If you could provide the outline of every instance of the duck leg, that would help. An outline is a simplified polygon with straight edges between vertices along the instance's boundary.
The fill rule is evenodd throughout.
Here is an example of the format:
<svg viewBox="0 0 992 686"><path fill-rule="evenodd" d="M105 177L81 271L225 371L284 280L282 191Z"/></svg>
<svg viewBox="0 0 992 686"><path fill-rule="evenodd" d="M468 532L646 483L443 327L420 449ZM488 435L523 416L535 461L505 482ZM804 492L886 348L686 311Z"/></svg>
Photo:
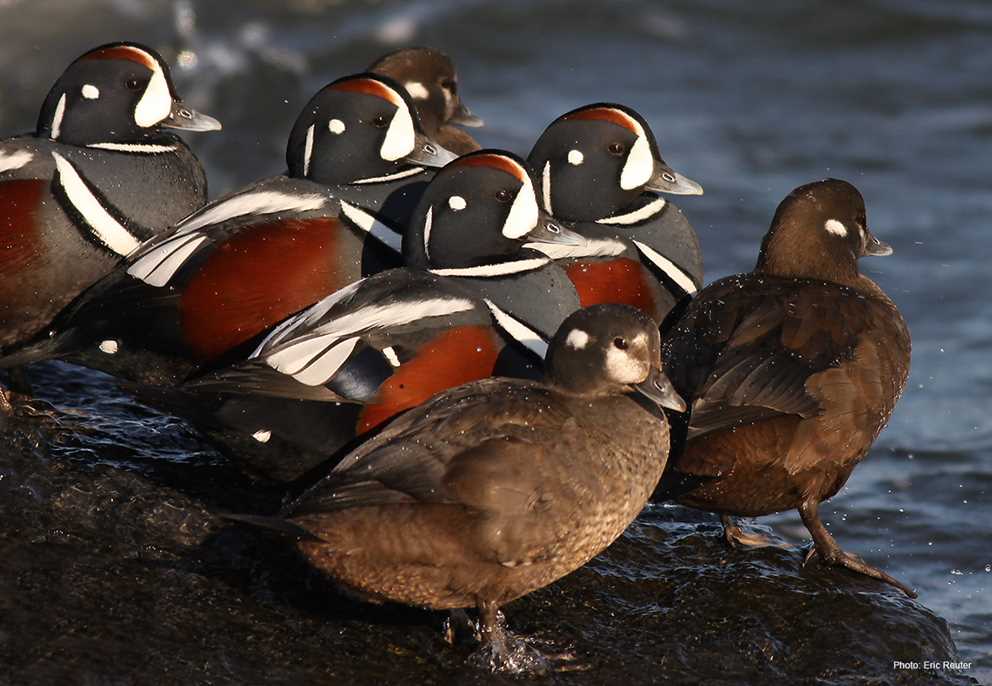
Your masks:
<svg viewBox="0 0 992 686"><path fill-rule="evenodd" d="M875 567L870 565L856 555L842 550L836 541L823 524L818 513L818 502L809 500L800 505L799 511L803 522L811 534L814 542L814 548L810 550L804 563L805 565L815 556L828 565L845 567L850 570L882 581L897 588L910 598L917 598L917 593L907 586L888 574Z"/></svg>
<svg viewBox="0 0 992 686"><path fill-rule="evenodd" d="M523 640L512 636L506 629L504 620L497 603L480 599L477 604L479 615L479 633L481 644L480 649L470 658L471 662L495 672L506 672L514 674L546 675L555 668L547 657Z"/></svg>
<svg viewBox="0 0 992 686"><path fill-rule="evenodd" d="M734 548L738 546L757 547L761 547L773 545L772 541L762 534L752 533L745 532L739 525L731 515L723 514L721 517L721 522L724 528L724 538L729 547Z"/></svg>

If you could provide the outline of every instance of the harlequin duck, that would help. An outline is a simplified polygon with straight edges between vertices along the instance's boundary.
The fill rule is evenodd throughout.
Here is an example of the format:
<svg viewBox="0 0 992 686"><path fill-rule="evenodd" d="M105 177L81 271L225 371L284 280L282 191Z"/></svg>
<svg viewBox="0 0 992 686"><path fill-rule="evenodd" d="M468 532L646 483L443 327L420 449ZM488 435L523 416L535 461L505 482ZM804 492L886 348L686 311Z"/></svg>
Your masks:
<svg viewBox="0 0 992 686"><path fill-rule="evenodd" d="M383 272L349 286L277 326L258 346L247 362L211 373L185 387L196 393L176 404L199 409L195 422L226 445L233 445L268 476L291 478L361 435L445 389L495 374L538 378L549 338L565 318L580 305L564 273L534 247L552 245L582 245L583 239L541 216L528 172L520 159L507 152L485 150L460 158L438 173L425 192L404 241L404 252L412 266ZM271 403L256 396L269 396L296 402Z"/></svg>
<svg viewBox="0 0 992 686"><path fill-rule="evenodd" d="M670 334L665 347L666 370L691 408L685 449L675 454L657 496L674 497L683 505L721 513L728 540L748 542L730 516L758 516L796 508L814 540L810 556L884 581L913 596L911 589L839 547L820 519L818 505L838 492L885 425L905 385L910 363L910 334L895 304L874 282L857 270L860 256L889 254L893 251L868 230L864 200L854 185L832 179L797 187L779 206L753 272L722 279L700 292Z"/></svg>
<svg viewBox="0 0 992 686"><path fill-rule="evenodd" d="M446 148L458 154L466 154L480 149L479 145L467 132L453 125L479 127L483 125L483 120L474 115L461 100L458 91L458 81L453 62L448 55L438 50L424 47L403 48L382 56L369 67L369 71L390 77L402 84L413 99L426 132Z"/></svg>
<svg viewBox="0 0 992 686"><path fill-rule="evenodd" d="M662 158L652 131L643 117L631 108L611 103L595 103L568 112L549 125L535 145L527 161L542 176L540 196L543 209L600 245L599 256L571 260L567 249L561 248L553 255L561 259L585 306L606 302L619 302L635 306L661 322L675 304L699 288L703 278L702 254L696 234L680 210L656 194L660 192L689 195L702 194L701 186L671 169Z"/></svg>
<svg viewBox="0 0 992 686"><path fill-rule="evenodd" d="M65 310L41 340L0 364L58 355L130 380L163 385L177 384L202 365L213 364L240 349L271 326L367 274L400 264L401 232L431 175L424 166L441 166L455 157L423 134L408 95L395 83L378 75L362 74L339 79L319 91L304 108L291 133L287 150L288 174L266 179L216 201L187 218L166 235L141 246L126 262Z"/></svg>
<svg viewBox="0 0 992 686"><path fill-rule="evenodd" d="M311 563L343 587L373 602L391 601L435 609L478 607L482 645L489 663L496 668L512 667L526 647L507 633L498 608L573 572L611 544L640 512L665 467L669 435L664 413L636 401L627 394L640 391L656 405L684 411L685 406L661 370L659 333L656 323L631 307L607 305L577 311L567 318L551 342L544 381L485 379L451 389L401 417L356 450L286 509L282 518L238 517L234 519L288 533Z"/></svg>
<svg viewBox="0 0 992 686"><path fill-rule="evenodd" d="M35 133L0 140L0 303L0 350L20 344L46 327L58 311L151 236L202 206L206 199L206 179L199 161L180 138L164 130L211 131L222 128L219 122L184 105L176 93L167 64L154 50L134 43L112 43L91 50L74 61L52 87L42 107Z"/></svg>

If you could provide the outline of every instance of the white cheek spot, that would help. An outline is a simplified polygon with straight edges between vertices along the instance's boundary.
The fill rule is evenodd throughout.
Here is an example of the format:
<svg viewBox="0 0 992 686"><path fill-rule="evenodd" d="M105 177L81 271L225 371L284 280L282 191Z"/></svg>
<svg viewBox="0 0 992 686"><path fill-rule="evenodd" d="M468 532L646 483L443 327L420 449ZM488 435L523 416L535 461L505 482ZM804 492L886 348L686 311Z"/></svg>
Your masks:
<svg viewBox="0 0 992 686"><path fill-rule="evenodd" d="M262 429L257 431L252 434L252 438L258 442L264 444L268 442L271 438L271 431L266 429Z"/></svg>
<svg viewBox="0 0 992 686"><path fill-rule="evenodd" d="M463 197L456 195L449 197L448 203L449 207L454 211L459 211L463 210L467 207L467 203Z"/></svg>
<svg viewBox="0 0 992 686"><path fill-rule="evenodd" d="M343 133L346 129L346 125L342 120L334 118L329 121L328 126L329 131L335 135L339 135Z"/></svg>
<svg viewBox="0 0 992 686"><path fill-rule="evenodd" d="M847 236L847 227L841 222L834 219L830 219L825 222L824 227L826 231L834 235L841 236Z"/></svg>
<svg viewBox="0 0 992 686"><path fill-rule="evenodd" d="M584 156L581 150L573 149L568 152L567 159L569 163L575 166L580 166L584 161Z"/></svg>
<svg viewBox="0 0 992 686"><path fill-rule="evenodd" d="M425 100L429 98L429 93L426 87L422 83L415 81L411 81L404 84L406 91L415 99Z"/></svg>
<svg viewBox="0 0 992 686"><path fill-rule="evenodd" d="M119 350L119 343L115 340L109 339L101 342L98 347L100 351L106 354L111 355L116 354Z"/></svg>
<svg viewBox="0 0 992 686"><path fill-rule="evenodd" d="M587 345L590 339L588 333L579 329L573 329L566 338L565 344L575 349L584 349Z"/></svg>
<svg viewBox="0 0 992 686"><path fill-rule="evenodd" d="M84 84L81 89L81 93L84 98L92 100L98 99L100 97L100 93L99 89L95 86L91 84Z"/></svg>

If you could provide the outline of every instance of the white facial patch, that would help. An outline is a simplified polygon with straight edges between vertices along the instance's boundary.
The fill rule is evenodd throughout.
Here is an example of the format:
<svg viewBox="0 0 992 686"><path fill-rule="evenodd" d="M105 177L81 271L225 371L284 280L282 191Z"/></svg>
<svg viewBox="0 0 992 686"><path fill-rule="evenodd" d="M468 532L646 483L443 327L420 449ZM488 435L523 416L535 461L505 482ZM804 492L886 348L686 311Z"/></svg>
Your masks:
<svg viewBox="0 0 992 686"><path fill-rule="evenodd" d="M608 349L606 357L606 369L611 380L621 384L634 384L643 382L648 376L651 367L646 361L636 359L630 354L630 350L636 347L641 347L645 344L644 340L644 334L640 334L631 341L631 347L624 351L612 345Z"/></svg>
<svg viewBox="0 0 992 686"><path fill-rule="evenodd" d="M454 195L449 198L448 203L449 207L454 211L460 211L466 208L467 204L464 198L458 195Z"/></svg>
<svg viewBox="0 0 992 686"><path fill-rule="evenodd" d="M425 100L429 98L429 92L425 86L421 83L416 81L410 81L403 84L408 93L415 99Z"/></svg>
<svg viewBox="0 0 992 686"><path fill-rule="evenodd" d="M84 84L81 89L81 93L83 98L93 100L100 98L100 93L99 89L95 86L91 84Z"/></svg>
<svg viewBox="0 0 992 686"><path fill-rule="evenodd" d="M514 239L522 237L536 228L538 220L539 212L536 197L529 176L523 174L524 180L512 205L502 230L502 234L507 238Z"/></svg>
<svg viewBox="0 0 992 686"><path fill-rule="evenodd" d="M119 350L119 345L117 341L112 339L108 339L101 342L98 347L100 351L106 354L111 355L116 354Z"/></svg>
<svg viewBox="0 0 992 686"><path fill-rule="evenodd" d="M834 235L840 236L842 237L847 236L847 227L841 222L834 219L830 219L825 222L824 227L826 231Z"/></svg>
<svg viewBox="0 0 992 686"><path fill-rule="evenodd" d="M305 143L303 172L304 176L308 176L312 154L314 139L315 124L313 124L308 128Z"/></svg>
<svg viewBox="0 0 992 686"><path fill-rule="evenodd" d="M157 124L168 117L172 108L173 98L165 75L161 67L156 62L156 66L141 98L135 108L134 115L135 122L139 127L147 128Z"/></svg>
<svg viewBox="0 0 992 686"><path fill-rule="evenodd" d="M398 104L396 111L388 129L380 151L381 158L387 161L395 161L411 153L415 146L415 130L413 120L405 101L397 97Z"/></svg>
<svg viewBox="0 0 992 686"><path fill-rule="evenodd" d="M576 349L584 349L587 345L590 339L588 333L579 329L574 329L567 335L565 343L570 347Z"/></svg>
<svg viewBox="0 0 992 686"><path fill-rule="evenodd" d="M582 152L576 149L573 149L568 152L567 158L568 162L574 166L580 166L584 161L584 156Z"/></svg>
<svg viewBox="0 0 992 686"><path fill-rule="evenodd" d="M328 126L329 131L333 134L338 135L342 134L346 129L346 125L341 119L334 118L329 121Z"/></svg>
<svg viewBox="0 0 992 686"><path fill-rule="evenodd" d="M640 133L631 148L621 174L620 181L620 187L624 190L631 190L643 185L648 182L654 170L654 160L647 137L642 133Z"/></svg>
<svg viewBox="0 0 992 686"><path fill-rule="evenodd" d="M66 96L63 92L56 106L51 126L51 139L56 140L59 138L61 125L64 115L66 102Z"/></svg>

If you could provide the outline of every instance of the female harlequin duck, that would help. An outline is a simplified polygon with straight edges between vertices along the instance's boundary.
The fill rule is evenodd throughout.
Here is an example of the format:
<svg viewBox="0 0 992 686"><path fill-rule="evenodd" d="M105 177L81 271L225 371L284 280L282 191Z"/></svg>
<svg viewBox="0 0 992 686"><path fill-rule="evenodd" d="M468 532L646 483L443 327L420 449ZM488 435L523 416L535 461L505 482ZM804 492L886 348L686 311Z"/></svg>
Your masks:
<svg viewBox="0 0 992 686"><path fill-rule="evenodd" d="M663 160L649 125L636 111L622 105L599 103L576 109L554 120L536 143L527 161L541 176L540 196L543 209L600 245L598 256L571 260L567 249L561 248L555 253L579 292L583 306L607 302L620 302L634 306L661 322L675 304L698 289L703 279L702 256L697 236L679 209L656 194L660 192L679 194L702 194L701 186L672 170Z"/></svg>
<svg viewBox="0 0 992 686"><path fill-rule="evenodd" d="M452 60L443 52L430 48L403 48L383 56L369 67L369 71L387 76L402 84L413 99L425 131L446 148L458 154L466 154L480 149L479 144L467 133L454 125L480 127L484 122L469 110L460 99L457 78Z"/></svg>
<svg viewBox="0 0 992 686"><path fill-rule="evenodd" d="M200 163L181 139L163 130L219 131L220 123L185 106L176 94L167 65L153 50L133 43L114 43L91 50L74 61L52 87L41 110L36 133L0 140L0 302L0 351L19 344L45 329L57 312L87 287L106 274L144 240L201 207L206 199L206 180Z"/></svg>
<svg viewBox="0 0 992 686"><path fill-rule="evenodd" d="M582 244L584 239L554 224L540 214L529 173L519 158L501 151L482 151L457 159L440 172L426 190L405 239L404 253L412 266L383 272L347 287L279 325L258 346L247 362L214 372L185 387L197 392L177 405L202 408L195 422L224 444L238 446L240 455L250 453L257 469L278 477L291 477L398 414L453 386L494 375L538 377L550 337L565 318L580 305L564 273L535 248ZM238 434L265 445L254 450ZM280 403L267 402L258 396L279 397Z"/></svg>
<svg viewBox="0 0 992 686"><path fill-rule="evenodd" d="M896 306L874 282L859 272L857 260L864 255L890 255L891 249L868 231L863 197L851 183L828 180L796 188L779 206L753 272L729 277L707 287L694 299L666 340L666 368L691 409L685 448L674 456L658 496L675 496L680 504L721 513L729 541L749 542L731 520L731 515L756 516L797 508L815 543L810 556L880 579L914 596L910 588L840 548L819 518L818 505L838 492L884 427L906 383L910 361L910 334Z"/></svg>
<svg viewBox="0 0 992 686"><path fill-rule="evenodd" d="M289 174L265 179L215 202L185 219L172 232L140 247L120 268L89 290L59 316L46 337L0 364L59 355L131 380L173 386L202 365L217 363L281 320L370 273L400 264L401 227L405 225L431 175L423 166L441 166L455 157L421 132L408 94L387 78L362 74L339 79L319 91L303 110L291 133L287 154Z"/></svg>
<svg viewBox="0 0 992 686"><path fill-rule="evenodd" d="M607 305L577 311L566 319L550 344L544 381L485 379L449 390L401 417L356 450L288 507L283 518L239 517L235 519L289 533L312 564L347 589L375 602L392 601L436 609L478 607L483 648L495 668L511 665L524 647L507 634L498 609L503 605L547 585L577 569L611 544L640 512L665 467L669 435L664 413L627 396L637 390L657 405L682 411L685 407L660 368L660 339L656 323L631 307Z"/></svg>

